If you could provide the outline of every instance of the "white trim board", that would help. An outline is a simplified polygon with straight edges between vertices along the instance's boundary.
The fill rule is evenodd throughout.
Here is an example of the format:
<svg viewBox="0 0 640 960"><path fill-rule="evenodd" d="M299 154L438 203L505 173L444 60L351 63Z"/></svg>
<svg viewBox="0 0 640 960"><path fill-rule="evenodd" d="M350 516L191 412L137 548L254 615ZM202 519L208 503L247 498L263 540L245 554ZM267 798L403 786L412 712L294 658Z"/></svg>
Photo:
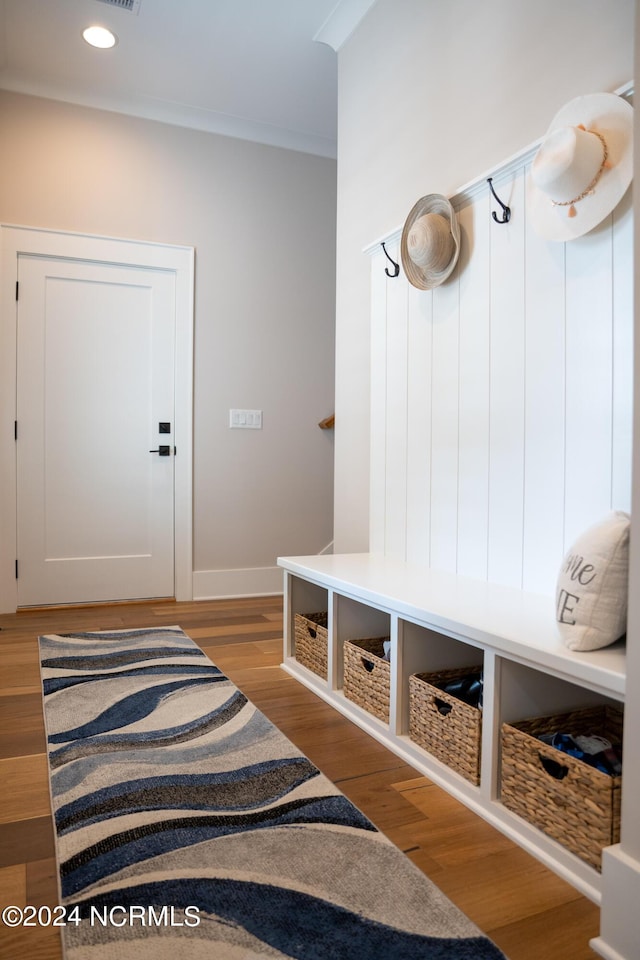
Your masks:
<svg viewBox="0 0 640 960"><path fill-rule="evenodd" d="M193 600L203 600L224 599L238 597L281 595L283 591L283 581L282 572L278 566L268 567L193 571Z"/></svg>
<svg viewBox="0 0 640 960"><path fill-rule="evenodd" d="M475 200L487 192L487 178L492 177L496 187L500 182L510 179L515 172L532 161L544 137L540 137L535 141L495 166L460 187L448 198L456 211ZM400 240L403 227L402 223L365 246L362 252L371 255L376 252L382 242L389 243ZM628 100L632 99L634 92L634 83L630 81L612 92Z"/></svg>
<svg viewBox="0 0 640 960"><path fill-rule="evenodd" d="M1 300L0 343L0 545L0 612L15 612L17 605L15 562L17 545L16 524L16 452L14 436L14 422L16 418L16 310L15 289L18 254L25 254L114 262L114 244L117 244L117 263L169 270L175 272L176 286L175 426L175 435L179 450L175 460L174 556L175 562L175 594L177 600L190 600L192 596L192 475L194 260L194 249L189 247L2 224L0 228L0 296Z"/></svg>

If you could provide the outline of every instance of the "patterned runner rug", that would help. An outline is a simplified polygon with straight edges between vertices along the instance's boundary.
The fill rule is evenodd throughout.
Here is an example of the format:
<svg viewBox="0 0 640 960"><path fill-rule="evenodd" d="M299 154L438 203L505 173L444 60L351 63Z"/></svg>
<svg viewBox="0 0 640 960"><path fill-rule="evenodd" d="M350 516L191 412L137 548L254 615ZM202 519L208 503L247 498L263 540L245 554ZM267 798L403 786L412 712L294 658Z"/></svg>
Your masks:
<svg viewBox="0 0 640 960"><path fill-rule="evenodd" d="M67 918L62 937L67 960L176 960L249 960L253 958L295 958L311 960L503 960L503 954L241 693L178 627L40 637L40 650L61 900Z"/></svg>

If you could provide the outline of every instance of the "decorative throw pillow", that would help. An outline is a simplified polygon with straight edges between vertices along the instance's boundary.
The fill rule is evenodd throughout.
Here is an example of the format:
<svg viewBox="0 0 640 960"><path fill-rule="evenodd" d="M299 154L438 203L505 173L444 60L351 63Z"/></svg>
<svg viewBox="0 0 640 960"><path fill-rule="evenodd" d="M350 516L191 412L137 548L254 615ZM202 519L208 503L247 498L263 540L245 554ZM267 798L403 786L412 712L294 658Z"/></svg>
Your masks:
<svg viewBox="0 0 640 960"><path fill-rule="evenodd" d="M558 579L556 597L556 616L567 647L573 650L589 651L608 646L625 634L627 613L630 516L622 511L616 511L583 533L575 542L564 558Z"/></svg>

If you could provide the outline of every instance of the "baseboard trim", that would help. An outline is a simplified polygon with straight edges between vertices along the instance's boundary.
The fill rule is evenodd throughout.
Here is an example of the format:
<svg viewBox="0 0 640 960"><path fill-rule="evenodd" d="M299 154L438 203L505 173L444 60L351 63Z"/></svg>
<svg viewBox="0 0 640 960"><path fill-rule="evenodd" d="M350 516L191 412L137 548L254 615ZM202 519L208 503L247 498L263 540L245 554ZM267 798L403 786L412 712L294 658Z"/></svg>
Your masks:
<svg viewBox="0 0 640 960"><path fill-rule="evenodd" d="M625 960L625 957L621 954L614 950L600 937L590 940L589 945L593 951L606 960Z"/></svg>
<svg viewBox="0 0 640 960"><path fill-rule="evenodd" d="M281 568L275 567L243 568L238 569L193 571L193 600L199 600L223 599L237 597L276 595L283 593L283 574Z"/></svg>

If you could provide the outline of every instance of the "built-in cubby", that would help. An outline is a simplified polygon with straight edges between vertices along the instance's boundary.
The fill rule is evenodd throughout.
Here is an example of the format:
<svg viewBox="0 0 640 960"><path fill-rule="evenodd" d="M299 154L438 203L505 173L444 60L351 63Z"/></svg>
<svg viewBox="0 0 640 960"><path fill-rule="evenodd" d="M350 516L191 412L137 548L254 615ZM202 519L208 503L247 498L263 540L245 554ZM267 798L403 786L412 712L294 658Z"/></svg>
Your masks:
<svg viewBox="0 0 640 960"><path fill-rule="evenodd" d="M578 708L603 704L619 705L618 701L580 685L524 664L500 656L497 663L500 675L499 692L500 722L510 722L550 714L563 713Z"/></svg>
<svg viewBox="0 0 640 960"><path fill-rule="evenodd" d="M290 584L289 598L290 614L292 618L297 614L306 615L328 610L329 596L329 590L315 583L299 578L293 578ZM295 642L295 631L292 620L291 630L287 631L285 657L292 658L296 657Z"/></svg>
<svg viewBox="0 0 640 960"><path fill-rule="evenodd" d="M285 570L285 598L284 669L421 772L433 780L557 872L597 903L602 885L598 871L507 808L500 801L502 724L604 704L623 707L625 683L625 650L623 644L587 653L569 651L561 639L555 619L553 598L446 574L372 554L350 554L315 557L281 558L278 562ZM458 668L481 668L483 679L483 695L479 783L473 783L410 738L409 678L415 674L428 674ZM388 723L384 723L344 696L344 641L375 637L390 637L390 698ZM328 617L328 666L326 679L300 666L295 659L294 616L326 609Z"/></svg>
<svg viewBox="0 0 640 960"><path fill-rule="evenodd" d="M398 618L398 648L397 699L398 709L396 713L395 733L400 736L409 734L409 703L408 690L409 678L412 674L429 673L460 667L464 668L476 666L484 667L484 651L479 647L443 634L429 628L404 619Z"/></svg>
<svg viewBox="0 0 640 960"><path fill-rule="evenodd" d="M343 689L344 671L344 641L380 637L391 637L391 617L388 612L343 595L334 593L333 624L335 641L333 645L335 661L335 671L332 675L335 679L335 690L339 691Z"/></svg>

